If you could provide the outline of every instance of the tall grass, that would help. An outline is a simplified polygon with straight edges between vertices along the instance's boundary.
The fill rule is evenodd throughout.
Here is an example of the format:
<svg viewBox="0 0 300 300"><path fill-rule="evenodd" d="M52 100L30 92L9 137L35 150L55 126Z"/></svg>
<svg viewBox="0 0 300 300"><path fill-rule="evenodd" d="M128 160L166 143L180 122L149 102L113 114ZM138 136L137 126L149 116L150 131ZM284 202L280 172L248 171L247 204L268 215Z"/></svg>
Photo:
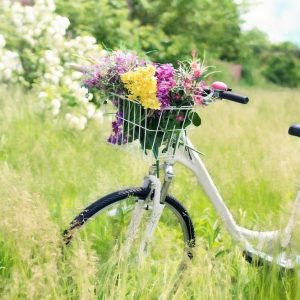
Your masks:
<svg viewBox="0 0 300 300"><path fill-rule="evenodd" d="M54 121L31 104L36 102L32 94L2 89L0 93L0 277L0 297L4 299L231 299L298 299L299 295L296 277L291 274L278 275L276 267L253 268L244 261L240 250L232 241L217 219L212 207L190 172L178 166L174 185L171 192L191 211L197 234L197 246L194 260L182 271L167 258L163 264L145 260L143 265L129 267L115 260L104 270L88 240L76 243L68 249L62 248L61 233L75 215L97 197L123 187L140 185L148 167L147 163L130 154L111 147L104 142L109 127L104 124L100 131L95 123L83 132L76 132L66 129L59 120ZM287 210L295 194L299 180L300 160L300 140L287 135L288 126L294 122L300 122L300 92L280 89L268 91L254 89L243 91L250 96L251 102L247 106L221 101L200 111L203 125L191 131L190 136L196 147L208 155L203 158L217 185L237 220L248 227L272 229L287 219ZM166 245L161 245L162 252Z"/></svg>

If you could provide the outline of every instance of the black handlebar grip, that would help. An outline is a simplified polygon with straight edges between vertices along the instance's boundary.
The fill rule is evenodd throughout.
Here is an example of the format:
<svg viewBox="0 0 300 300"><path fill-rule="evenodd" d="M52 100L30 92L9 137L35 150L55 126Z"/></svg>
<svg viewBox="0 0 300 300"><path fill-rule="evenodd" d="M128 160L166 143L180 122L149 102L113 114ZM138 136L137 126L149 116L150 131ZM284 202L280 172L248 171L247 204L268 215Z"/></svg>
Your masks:
<svg viewBox="0 0 300 300"><path fill-rule="evenodd" d="M222 91L219 93L219 97L222 99L230 100L235 102L243 104L247 104L249 102L249 98L246 96L241 95L237 94L227 91Z"/></svg>
<svg viewBox="0 0 300 300"><path fill-rule="evenodd" d="M300 124L293 124L295 125L290 126L288 132L290 135L296 136L300 137Z"/></svg>

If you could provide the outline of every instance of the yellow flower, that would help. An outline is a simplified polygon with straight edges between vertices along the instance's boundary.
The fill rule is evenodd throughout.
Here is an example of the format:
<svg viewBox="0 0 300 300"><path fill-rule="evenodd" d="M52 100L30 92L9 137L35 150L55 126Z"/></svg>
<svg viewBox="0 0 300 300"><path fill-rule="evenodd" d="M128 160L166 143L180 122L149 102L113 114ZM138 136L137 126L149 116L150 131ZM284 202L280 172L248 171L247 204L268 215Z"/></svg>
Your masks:
<svg viewBox="0 0 300 300"><path fill-rule="evenodd" d="M148 65L145 67L137 67L134 71L130 71L125 73L120 76L122 81L129 92L128 98L131 100L135 100L140 101L144 108L156 109L160 109L160 105L159 101L156 96L157 88L157 83L155 77L154 78L155 72L155 67L152 65Z"/></svg>

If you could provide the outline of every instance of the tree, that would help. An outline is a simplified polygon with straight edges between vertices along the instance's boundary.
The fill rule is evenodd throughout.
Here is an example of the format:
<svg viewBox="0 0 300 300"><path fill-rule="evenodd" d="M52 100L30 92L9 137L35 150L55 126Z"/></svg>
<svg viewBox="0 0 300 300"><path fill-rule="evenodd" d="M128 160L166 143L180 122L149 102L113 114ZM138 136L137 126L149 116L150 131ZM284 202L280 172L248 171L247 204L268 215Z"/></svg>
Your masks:
<svg viewBox="0 0 300 300"><path fill-rule="evenodd" d="M300 85L300 63L299 54L300 50L297 46L289 42L285 42L280 44L274 45L272 46L270 51L265 58L266 62L266 66L263 73L268 80L276 84L289 87L296 87Z"/></svg>
<svg viewBox="0 0 300 300"><path fill-rule="evenodd" d="M56 0L58 14L66 15L69 19L71 24L70 29L70 33L74 35L89 33L93 35L99 43L103 44L105 47L110 48L118 47L123 44L134 44L133 36L134 28L138 26L138 22L133 22L129 20L129 10L126 1L122 0L121 1L115 0L79 0L75 1L65 0Z"/></svg>
<svg viewBox="0 0 300 300"><path fill-rule="evenodd" d="M159 41L161 47L164 52L155 54L159 60L176 61L179 57L188 56L193 48L197 48L200 52L206 50L216 57L227 60L233 60L237 58L239 50L237 38L240 36L239 18L239 14L237 6L234 1L226 0L211 1L207 0L200 1L196 0L185 1L185 0L170 1L148 0L141 1L135 0L131 0L131 11L130 15L132 20L139 20L141 27L148 26L152 28L151 34L148 35L149 38L156 36L158 31L160 33L159 37L163 37L162 32L166 38ZM147 47L146 50L151 50Z"/></svg>
<svg viewBox="0 0 300 300"><path fill-rule="evenodd" d="M152 58L161 62L176 62L178 58L182 59L190 55L192 49L198 49L201 53L205 50L215 57L227 60L237 60L240 52L239 42L240 32L240 23L238 7L233 0L218 0L214 1L206 0L179 0L175 1L145 0L91 0L83 1L57 0L58 13L67 15L71 21L73 32L82 33L82 31L88 31L94 35L98 41L112 48L123 46L130 48L140 49L147 52L152 50Z"/></svg>

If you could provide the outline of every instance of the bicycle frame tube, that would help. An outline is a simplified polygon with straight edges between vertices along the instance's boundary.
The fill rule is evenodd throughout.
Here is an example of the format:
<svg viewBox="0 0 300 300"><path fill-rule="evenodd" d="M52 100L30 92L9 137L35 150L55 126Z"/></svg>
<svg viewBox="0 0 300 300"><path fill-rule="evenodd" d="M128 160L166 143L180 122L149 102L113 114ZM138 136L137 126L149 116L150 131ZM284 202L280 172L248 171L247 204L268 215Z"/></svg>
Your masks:
<svg viewBox="0 0 300 300"><path fill-rule="evenodd" d="M233 217L225 204L206 168L199 156L193 151L188 152L185 149L179 150L175 157L175 162L178 162L184 165L188 168L194 173L197 178L199 183L203 188L205 192L211 201L222 220L225 223L226 227L234 238L236 240L243 243L245 247L249 247L247 240L245 240L240 232L238 227ZM186 145L193 149L193 146L189 140L190 139L186 139Z"/></svg>
<svg viewBox="0 0 300 300"><path fill-rule="evenodd" d="M213 205L228 231L235 240L240 243L244 250L260 257L267 261L272 262L275 258L273 256L261 251L252 245L250 239L256 239L258 242L258 248L261 248L265 243L273 245L273 241L279 242L283 249L289 246L295 224L297 217L300 212L300 192L298 193L291 216L286 227L282 230L268 231L255 231L242 227L237 224L228 208L223 200L199 155L194 151L186 149L195 149L189 139L183 136L185 147L181 147L177 152L174 160L165 162L163 168L165 175L164 185L161 185L160 179L151 172L145 179L143 186L151 186L154 192L153 203L153 210L149 222L145 231L143 240L140 246L140 254L142 258L146 251L148 245L154 232L164 208L164 200L168 189L173 177L173 164L177 162L182 164L191 170L195 175ZM275 260L279 265L290 268L294 266L294 262L286 259L284 251ZM139 221L138 222L133 221L129 231L129 236L135 235ZM296 263L300 265L300 256L296 258ZM137 206L137 214L141 213ZM138 218L134 215L134 219Z"/></svg>
<svg viewBox="0 0 300 300"><path fill-rule="evenodd" d="M281 231L277 230L273 231L253 231L238 225L235 221L233 217L221 196L199 155L194 151L188 151L183 147L176 153L175 162L179 162L191 170L197 178L199 183L203 188L208 197L212 203L218 214L224 223L227 229L236 241L240 242L244 246L245 250L255 251L250 243L248 239L254 238L264 243L268 241L281 239L282 246L287 247L291 237L291 232L294 226L295 220L295 209L286 228ZM184 144L190 149L194 149L193 145L187 137L184 137ZM295 208L300 209L300 193L295 202Z"/></svg>

